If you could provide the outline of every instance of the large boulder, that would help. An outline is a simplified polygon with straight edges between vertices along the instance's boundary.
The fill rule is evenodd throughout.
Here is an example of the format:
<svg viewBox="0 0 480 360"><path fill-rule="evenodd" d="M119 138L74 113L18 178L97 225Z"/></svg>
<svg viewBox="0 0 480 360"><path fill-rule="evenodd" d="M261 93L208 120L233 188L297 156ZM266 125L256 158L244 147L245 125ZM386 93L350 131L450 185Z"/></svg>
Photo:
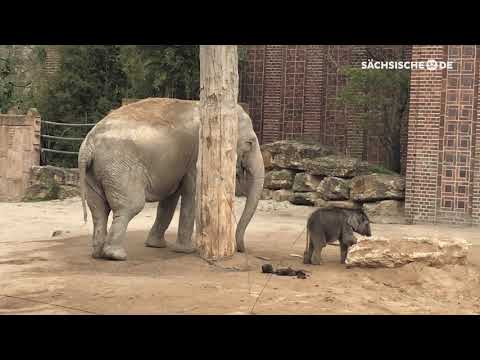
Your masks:
<svg viewBox="0 0 480 360"><path fill-rule="evenodd" d="M349 185L349 181L340 178L334 177L325 177L318 186L316 191L320 193L322 198L325 200L345 200L349 199L349 194L350 190Z"/></svg>
<svg viewBox="0 0 480 360"><path fill-rule="evenodd" d="M392 199L393 200L401 200L405 198L405 179L398 175L374 174L369 175L358 176L351 180L350 189L351 187L350 198L355 201L364 202L368 202Z"/></svg>
<svg viewBox="0 0 480 360"><path fill-rule="evenodd" d="M341 156L332 155L311 159L305 159L302 164L303 168L301 169L313 175L317 175L337 177L348 178L352 178L356 176L370 174L374 172L374 168L367 162L352 158Z"/></svg>
<svg viewBox="0 0 480 360"><path fill-rule="evenodd" d="M316 203L315 202L320 196L318 193L314 192L294 192L290 199L289 200L292 204L299 205L305 205L312 206Z"/></svg>
<svg viewBox="0 0 480 360"><path fill-rule="evenodd" d="M292 188L293 183L295 174L292 170L282 169L284 170L274 170L267 173L264 180L264 187L268 189L276 190L283 189L288 189Z"/></svg>
<svg viewBox="0 0 480 360"><path fill-rule="evenodd" d="M262 153L268 170L268 166L298 170L305 170L304 162L308 159L316 159L320 157L336 154L336 152L333 148L311 141L284 140L268 144L262 145Z"/></svg>
<svg viewBox="0 0 480 360"><path fill-rule="evenodd" d="M387 224L406 224L404 212L404 201L394 200L385 200L380 202L370 203L363 203L363 208L371 223Z"/></svg>
<svg viewBox="0 0 480 360"><path fill-rule="evenodd" d="M359 203L358 203L351 201L327 201L321 198L314 200L314 206L321 208L334 208L355 209L359 209L363 206Z"/></svg>
<svg viewBox="0 0 480 360"><path fill-rule="evenodd" d="M79 173L78 169L73 169L56 167L48 165L49 166L32 166L31 171L31 183L40 183L44 182L48 180L52 180L60 185L75 186L79 186Z"/></svg>
<svg viewBox="0 0 480 360"><path fill-rule="evenodd" d="M61 200L72 197L79 196L79 191L78 187L79 183L79 176L78 169L70 169L51 166L32 166L31 173L30 183L26 190L23 200L26 201L43 201L61 199Z"/></svg>
<svg viewBox="0 0 480 360"><path fill-rule="evenodd" d="M317 189L321 182L321 178L307 173L297 173L295 176L292 190L295 192L313 192L317 191Z"/></svg>
<svg viewBox="0 0 480 360"><path fill-rule="evenodd" d="M462 239L446 239L419 237L407 237L400 239L388 239L375 237L367 238L356 236L358 242L350 248L347 256L346 263L347 267L365 267L374 268L383 267L390 268L399 267L413 262L417 262L432 266L441 266L451 264L465 264L470 244Z"/></svg>
<svg viewBox="0 0 480 360"><path fill-rule="evenodd" d="M272 192L272 198L273 200L278 202L289 201L291 198L293 194L292 190L282 189L281 190L277 190Z"/></svg>

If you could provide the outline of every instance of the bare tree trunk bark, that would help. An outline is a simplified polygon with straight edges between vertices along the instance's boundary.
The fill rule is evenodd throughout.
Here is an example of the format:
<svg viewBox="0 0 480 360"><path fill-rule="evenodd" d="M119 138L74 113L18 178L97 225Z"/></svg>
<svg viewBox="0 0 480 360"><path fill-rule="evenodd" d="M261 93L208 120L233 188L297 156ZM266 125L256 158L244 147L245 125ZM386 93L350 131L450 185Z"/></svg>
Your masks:
<svg viewBox="0 0 480 360"><path fill-rule="evenodd" d="M206 46L200 46L200 111L201 125L199 135L199 157L197 168L197 200L196 223L196 245L201 257L211 260L216 260L231 256L235 253L235 222L234 213L235 187L237 132L238 114L236 109L238 98L238 61L237 46Z"/></svg>

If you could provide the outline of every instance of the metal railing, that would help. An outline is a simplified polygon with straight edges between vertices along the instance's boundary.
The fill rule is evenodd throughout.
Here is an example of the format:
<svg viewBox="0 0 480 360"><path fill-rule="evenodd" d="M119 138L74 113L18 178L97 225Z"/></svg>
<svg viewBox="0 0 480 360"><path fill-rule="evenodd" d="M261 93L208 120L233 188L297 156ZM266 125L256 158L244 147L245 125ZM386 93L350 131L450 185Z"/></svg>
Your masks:
<svg viewBox="0 0 480 360"><path fill-rule="evenodd" d="M41 120L42 125L43 124L57 126L69 127L73 128L78 127L92 127L96 125L95 123L85 123L81 124L69 123L61 123ZM78 151L72 151L58 150L43 146L42 144L41 149L42 162L46 163L46 159L43 154L46 153L54 153L70 155L78 155ZM41 138L51 140L67 141L80 142L85 138L75 137L69 137L57 136L45 134L40 134Z"/></svg>

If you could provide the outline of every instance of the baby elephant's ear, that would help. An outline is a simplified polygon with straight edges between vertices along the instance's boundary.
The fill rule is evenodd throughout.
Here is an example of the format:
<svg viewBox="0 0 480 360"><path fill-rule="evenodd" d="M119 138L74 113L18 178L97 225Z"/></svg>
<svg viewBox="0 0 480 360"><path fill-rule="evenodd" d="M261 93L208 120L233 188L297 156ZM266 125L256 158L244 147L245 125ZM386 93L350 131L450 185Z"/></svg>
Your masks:
<svg viewBox="0 0 480 360"><path fill-rule="evenodd" d="M347 217L346 221L348 222L346 223L352 227L352 229L356 230L359 226L361 222L361 217L360 213L355 212L351 212Z"/></svg>

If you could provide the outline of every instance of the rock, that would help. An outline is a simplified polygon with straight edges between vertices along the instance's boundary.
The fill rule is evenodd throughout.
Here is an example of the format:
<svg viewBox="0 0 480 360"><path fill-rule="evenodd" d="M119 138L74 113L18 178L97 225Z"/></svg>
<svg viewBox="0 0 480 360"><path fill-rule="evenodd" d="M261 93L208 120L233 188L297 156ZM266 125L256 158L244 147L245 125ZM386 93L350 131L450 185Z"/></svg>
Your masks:
<svg viewBox="0 0 480 360"><path fill-rule="evenodd" d="M352 158L348 158L343 156L338 156L333 155L310 159L303 159L303 168L300 169L314 175L330 176L334 177L351 178L356 176L370 174L374 172L374 168L367 162Z"/></svg>
<svg viewBox="0 0 480 360"><path fill-rule="evenodd" d="M353 202L354 201L327 201L321 198L316 200L315 199L314 206L323 208L326 207L331 207L349 209L360 209L362 206L362 204Z"/></svg>
<svg viewBox="0 0 480 360"><path fill-rule="evenodd" d="M38 184L33 184L28 187L25 191L24 198L23 196L23 201L42 201L53 200L58 199L58 196L60 189L57 183L48 184L44 184L36 183Z"/></svg>
<svg viewBox="0 0 480 360"><path fill-rule="evenodd" d="M78 169L68 169L51 166L33 166L31 169L31 175L30 184L27 188L24 197L23 201L39 201L61 199L78 196L79 192L78 188L79 182L79 178Z"/></svg>
<svg viewBox="0 0 480 360"><path fill-rule="evenodd" d="M59 230L57 230L52 233L52 237L54 237L61 236L63 233L63 231Z"/></svg>
<svg viewBox="0 0 480 360"><path fill-rule="evenodd" d="M315 204L315 200L317 200L320 196L318 193L314 192L294 192L290 199L289 200L292 204L299 205L307 205L312 206Z"/></svg>
<svg viewBox="0 0 480 360"><path fill-rule="evenodd" d="M390 268L399 267L414 262L422 263L431 266L441 266L451 264L465 265L470 244L462 239L446 239L419 237L407 237L400 239L389 239L374 237L366 239L362 237L357 237L357 243L350 248L347 256L346 263L347 267L367 267L371 268L384 267Z"/></svg>
<svg viewBox="0 0 480 360"><path fill-rule="evenodd" d="M75 186L61 185L60 188L58 195L58 199L63 200L69 198L80 196L80 192L79 188Z"/></svg>
<svg viewBox="0 0 480 360"><path fill-rule="evenodd" d="M270 170L273 169L272 160L272 155L269 151L263 150L261 152L263 158L264 164L264 166L266 170Z"/></svg>
<svg viewBox="0 0 480 360"><path fill-rule="evenodd" d="M268 189L263 189L261 195L260 199L263 200L271 200L273 196L273 192L275 191Z"/></svg>
<svg viewBox="0 0 480 360"><path fill-rule="evenodd" d="M265 165L276 167L300 170L304 170L304 166L303 164L306 159L314 159L328 155L332 155L336 153L334 149L318 143L319 142L310 141L284 140L268 144L262 145L262 154L264 154L264 161L267 160Z"/></svg>
<svg viewBox="0 0 480 360"><path fill-rule="evenodd" d="M313 205L316 207L324 208L326 207L330 207L329 202L321 198L317 198L319 199L315 199Z"/></svg>
<svg viewBox="0 0 480 360"><path fill-rule="evenodd" d="M295 176L292 190L295 192L312 192L316 191L316 190L319 185L321 181L321 178L307 173L297 173Z"/></svg>
<svg viewBox="0 0 480 360"><path fill-rule="evenodd" d="M278 202L289 201L293 194L294 193L290 190L282 189L281 190L273 191L272 195L272 199Z"/></svg>
<svg viewBox="0 0 480 360"><path fill-rule="evenodd" d="M289 189L292 187L295 174L293 171L285 169L281 170L271 171L266 174L264 182L264 187L268 189L276 190L283 189Z"/></svg>
<svg viewBox="0 0 480 360"><path fill-rule="evenodd" d="M369 218L370 222L374 223L385 224L406 224L404 213L404 201L394 200L385 200L380 202L370 203L364 203L363 208L365 212Z"/></svg>
<svg viewBox="0 0 480 360"><path fill-rule="evenodd" d="M79 186L79 174L78 169L73 169L63 168L51 166L32 166L31 173L33 183L40 183L45 181L45 179L53 179L60 185Z"/></svg>
<svg viewBox="0 0 480 360"><path fill-rule="evenodd" d="M345 200L349 199L350 190L348 181L340 178L334 177L325 177L317 187L316 191L320 193L322 198L326 200Z"/></svg>
<svg viewBox="0 0 480 360"><path fill-rule="evenodd" d="M398 175L372 174L373 175L358 176L351 180L350 189L351 187L350 198L355 201L363 202L367 202L391 199L394 200L402 200L405 196L405 179Z"/></svg>

